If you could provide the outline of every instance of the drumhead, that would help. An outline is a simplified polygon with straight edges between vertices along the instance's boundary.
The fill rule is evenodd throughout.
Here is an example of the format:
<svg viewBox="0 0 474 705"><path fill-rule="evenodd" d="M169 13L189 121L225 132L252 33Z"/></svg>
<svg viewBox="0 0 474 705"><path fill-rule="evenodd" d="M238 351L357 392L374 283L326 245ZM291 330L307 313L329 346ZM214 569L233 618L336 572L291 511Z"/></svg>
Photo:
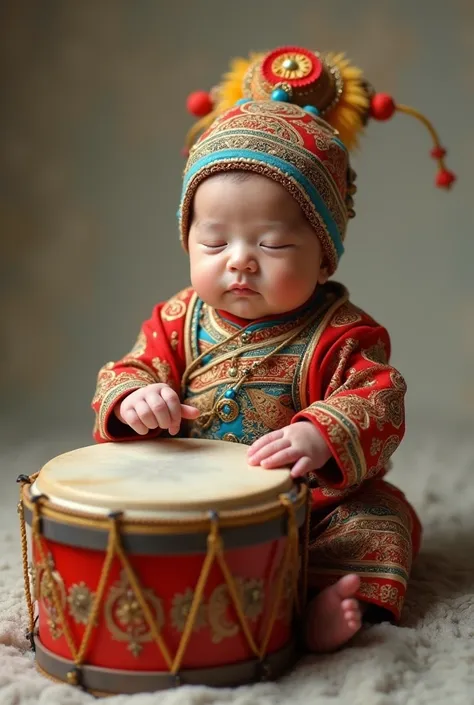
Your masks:
<svg viewBox="0 0 474 705"><path fill-rule="evenodd" d="M103 513L116 510L133 513L160 514L244 509L276 500L279 494L290 491L293 485L288 469L267 470L246 464L248 446L228 442L196 439L157 439L155 440L100 444L77 449L54 458L43 467L32 488L33 494L43 494L56 504L74 509Z"/></svg>

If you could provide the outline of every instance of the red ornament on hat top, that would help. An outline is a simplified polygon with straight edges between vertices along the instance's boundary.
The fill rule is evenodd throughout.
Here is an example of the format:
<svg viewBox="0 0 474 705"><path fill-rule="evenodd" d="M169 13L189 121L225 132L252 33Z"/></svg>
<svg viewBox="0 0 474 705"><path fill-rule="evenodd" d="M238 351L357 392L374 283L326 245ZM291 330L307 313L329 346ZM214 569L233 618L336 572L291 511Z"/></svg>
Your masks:
<svg viewBox="0 0 474 705"><path fill-rule="evenodd" d="M262 64L262 73L265 78L270 84L287 83L294 87L303 87L314 84L322 75L324 68L322 61L313 53L307 50L297 47L283 47L272 52L267 55Z"/></svg>
<svg viewBox="0 0 474 705"><path fill-rule="evenodd" d="M350 100L344 93L344 85L346 78L342 72L351 67L343 55L336 57L329 55L324 61L318 53L297 46L285 46L270 52L263 57L259 68L260 74L269 86L275 87L271 98L298 103L309 111L322 114L331 109L331 118L334 119L334 113L341 98L345 110L360 111L360 101L351 105ZM397 103L392 96L386 93L375 93L364 80L359 79L359 89L363 87L369 103L364 125L368 118L384 122L389 120L396 113L404 113L422 122L431 135L434 145L430 153L438 167L435 182L439 188L450 189L456 179L455 174L447 169L445 161L446 152L432 124L422 113L411 107ZM197 91L188 96L187 109L202 121L216 116L213 95L205 91ZM336 94L332 101L327 105L328 94L335 86ZM190 132L194 135L200 126L199 122ZM309 97L308 105L301 101ZM352 68L351 80L355 80ZM337 82L331 86L335 76ZM343 123L347 125L347 114ZM317 102L312 103L311 98Z"/></svg>

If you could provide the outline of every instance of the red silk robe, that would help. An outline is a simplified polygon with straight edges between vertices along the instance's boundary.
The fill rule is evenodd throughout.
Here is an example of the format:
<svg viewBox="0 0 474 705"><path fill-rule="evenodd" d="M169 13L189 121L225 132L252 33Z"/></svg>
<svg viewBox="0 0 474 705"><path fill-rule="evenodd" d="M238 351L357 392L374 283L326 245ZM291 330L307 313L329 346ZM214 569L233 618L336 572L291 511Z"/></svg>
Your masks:
<svg viewBox="0 0 474 705"><path fill-rule="evenodd" d="M250 444L261 435L303 419L315 424L332 450L332 460L309 477L313 501L308 584L317 591L347 573L356 573L362 578L358 598L386 610L397 621L400 616L412 561L419 549L421 529L417 516L401 492L383 479L391 457L404 435L404 407L405 383L400 373L389 364L390 342L387 331L349 301L345 288L331 281L320 289L314 299L297 311L252 322L248 329L248 321L208 308L190 288L154 308L151 317L143 324L133 350L117 362L107 363L100 371L92 405L96 415L94 437L97 442L133 440L139 436L116 419L113 408L133 390L161 381L173 387L186 402L207 413L232 383L233 356L228 354L225 341L247 326L246 332L237 336L239 363L259 365L239 392L238 414L229 406L205 428L198 422L186 422L181 435ZM183 377L190 363L216 343L224 343L215 356L203 360L202 373L188 382ZM273 354L280 342L302 329L290 343ZM155 437L160 431L150 431L148 437Z"/></svg>

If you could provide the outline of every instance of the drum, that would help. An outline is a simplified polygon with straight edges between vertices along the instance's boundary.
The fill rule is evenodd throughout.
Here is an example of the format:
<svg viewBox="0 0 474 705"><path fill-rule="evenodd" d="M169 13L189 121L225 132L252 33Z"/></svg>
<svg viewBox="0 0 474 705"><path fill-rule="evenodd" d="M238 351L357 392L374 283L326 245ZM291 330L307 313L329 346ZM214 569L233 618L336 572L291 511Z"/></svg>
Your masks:
<svg viewBox="0 0 474 705"><path fill-rule="evenodd" d="M190 439L162 439L127 443L109 443L78 449L51 460L34 477L20 476L21 492L20 510L26 595L30 616L30 635L40 670L54 679L76 685L96 694L149 692L184 684L232 686L280 676L294 660L295 650L293 639L295 614L301 611L305 585L305 560L301 570L300 529L306 522L309 495L304 484L295 486L287 469L265 470L246 465L246 446L218 441ZM32 558L33 586L28 575L28 550ZM28 541L25 521L30 527Z"/></svg>

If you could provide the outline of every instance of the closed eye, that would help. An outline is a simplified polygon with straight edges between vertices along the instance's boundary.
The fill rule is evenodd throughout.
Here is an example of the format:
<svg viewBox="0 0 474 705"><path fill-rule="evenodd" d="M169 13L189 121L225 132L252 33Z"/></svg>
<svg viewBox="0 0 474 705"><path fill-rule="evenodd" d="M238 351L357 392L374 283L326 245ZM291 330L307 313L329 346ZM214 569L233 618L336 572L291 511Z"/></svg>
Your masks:
<svg viewBox="0 0 474 705"><path fill-rule="evenodd" d="M264 249L277 250L288 249L294 247L293 245L282 245L278 246L262 244L261 247L266 248Z"/></svg>
<svg viewBox="0 0 474 705"><path fill-rule="evenodd" d="M202 243L203 246L208 249L220 249L224 247L225 247L226 244L225 243L219 244L215 244L211 245L211 244Z"/></svg>

